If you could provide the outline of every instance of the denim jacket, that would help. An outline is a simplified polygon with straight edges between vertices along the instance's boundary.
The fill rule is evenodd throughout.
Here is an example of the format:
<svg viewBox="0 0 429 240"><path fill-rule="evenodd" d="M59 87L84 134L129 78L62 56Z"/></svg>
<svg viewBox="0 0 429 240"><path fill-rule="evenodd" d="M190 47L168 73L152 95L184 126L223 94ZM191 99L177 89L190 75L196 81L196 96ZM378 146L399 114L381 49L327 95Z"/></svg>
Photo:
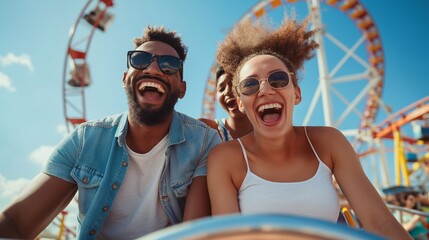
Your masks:
<svg viewBox="0 0 429 240"><path fill-rule="evenodd" d="M78 199L79 211L78 220L80 224L79 239L95 239L107 215L117 193L124 179L129 160L125 144L125 138L128 126L127 113L123 113L96 121L85 122L77 128L59 144L50 157L44 172L76 184L78 188ZM159 187L159 198L171 224L181 223L188 189L194 177L206 175L206 164L208 154L213 147L221 142L220 138L216 131L208 127L203 123L185 115L174 111L172 122L170 126L166 155L166 162L161 177Z"/></svg>

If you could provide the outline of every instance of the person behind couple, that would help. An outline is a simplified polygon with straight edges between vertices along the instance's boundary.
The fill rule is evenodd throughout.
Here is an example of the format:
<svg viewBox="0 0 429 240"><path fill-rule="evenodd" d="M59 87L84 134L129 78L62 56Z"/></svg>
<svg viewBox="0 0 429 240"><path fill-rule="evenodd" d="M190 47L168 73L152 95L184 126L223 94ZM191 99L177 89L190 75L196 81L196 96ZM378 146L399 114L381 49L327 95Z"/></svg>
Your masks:
<svg viewBox="0 0 429 240"><path fill-rule="evenodd" d="M167 30L163 27L149 27L145 29L143 36L134 40L135 50L127 53L127 69L124 73L123 84L128 100L128 112L99 120L83 123L59 144L50 157L47 165L43 171L35 177L24 192L8 207L0 215L0 237L17 238L35 238L73 198L78 191L78 198L80 231L76 237L80 239L94 239L100 237L107 239L134 239L151 232L176 223L209 215L210 211L206 181L206 162L209 151L221 141L216 131L197 120L175 111L174 107L178 99L185 97L186 83L183 79L183 64L186 58L187 50L176 32Z"/></svg>
<svg viewBox="0 0 429 240"><path fill-rule="evenodd" d="M292 121L295 106L301 102L302 96L298 81L298 73L305 61L311 58L318 45L311 39L316 31L307 31L308 19L301 24L293 19L286 19L277 30L264 23L253 24L249 21L239 23L229 34L218 49L217 60L228 72L233 72L233 87L239 109L245 112L254 129L251 133L232 141L222 143L214 148L209 154L207 179L213 215L240 213L244 214L279 213L296 215L336 222L339 214L339 198L331 180L334 175L352 208L356 213L365 230L393 239L409 239L410 237L388 210L380 196L366 176L357 158L355 151L345 137L336 128L319 126L311 127L294 126Z"/></svg>
<svg viewBox="0 0 429 240"><path fill-rule="evenodd" d="M429 231L427 228L428 224L428 220L426 217L411 213L407 212L403 212L401 217L402 221L402 225L404 229L408 231L413 238L413 239L424 240L428 240L429 238L428 233L429 235ZM421 212L420 204L418 199L419 193L413 192L408 192L403 194L403 198L401 198L400 206Z"/></svg>
<svg viewBox="0 0 429 240"><path fill-rule="evenodd" d="M423 206L424 211L429 211L429 153L427 153L423 156L422 160L419 165L420 167L415 171L411 174L409 178L412 185L413 186L417 186L421 188L424 192L426 194L420 194L418 195L418 199L421 203Z"/></svg>
<svg viewBox="0 0 429 240"><path fill-rule="evenodd" d="M233 93L232 84L232 74L226 72L222 66L218 65L216 72L216 96L217 100L221 106L228 115L228 118L214 119L200 118L199 120L205 123L209 126L217 130L219 134L223 141L228 141L245 135L253 130L252 126L248 119L246 115L238 109L238 107L235 96Z"/></svg>

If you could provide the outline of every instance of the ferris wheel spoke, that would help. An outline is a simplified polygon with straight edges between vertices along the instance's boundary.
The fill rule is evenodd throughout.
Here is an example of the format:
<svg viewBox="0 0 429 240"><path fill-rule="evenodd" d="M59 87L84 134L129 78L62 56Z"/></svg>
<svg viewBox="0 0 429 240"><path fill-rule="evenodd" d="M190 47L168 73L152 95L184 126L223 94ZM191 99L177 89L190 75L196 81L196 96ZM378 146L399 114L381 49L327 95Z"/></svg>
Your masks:
<svg viewBox="0 0 429 240"><path fill-rule="evenodd" d="M359 133L358 129L345 129L341 131L343 132L342 133L346 136L356 136L358 133L359 135Z"/></svg>
<svg viewBox="0 0 429 240"><path fill-rule="evenodd" d="M367 37L362 36L352 47L351 49L347 50L345 55L343 57L337 64L333 69L328 75L330 78L334 76L336 76L335 75L347 61L355 52L358 47L363 43L366 38Z"/></svg>
<svg viewBox="0 0 429 240"><path fill-rule="evenodd" d="M326 33L326 37L333 43L336 45L345 52L351 52L351 55L349 55L365 68L374 68L371 66L364 60L359 56L352 52L342 43L329 33ZM367 38L363 36L362 38L365 39Z"/></svg>
<svg viewBox="0 0 429 240"><path fill-rule="evenodd" d="M345 106L346 106L350 105L350 101L347 100L339 91L335 89L335 87L331 85L330 87L332 92L343 102ZM359 118L363 116L362 115L360 111L356 108L351 109L354 111Z"/></svg>
<svg viewBox="0 0 429 240"><path fill-rule="evenodd" d="M368 81L368 79L370 76L368 72L366 70L364 73L352 74L335 78L330 80L331 84L336 84L349 82L356 81Z"/></svg>
<svg viewBox="0 0 429 240"><path fill-rule="evenodd" d="M82 37L74 42L73 43L73 49L77 49L80 45L85 44L86 44L89 39L89 36L85 36L83 37Z"/></svg>
<svg viewBox="0 0 429 240"><path fill-rule="evenodd" d="M69 101L67 101L67 105L71 107L76 113L83 114L83 111L78 107L76 105Z"/></svg>
<svg viewBox="0 0 429 240"><path fill-rule="evenodd" d="M361 90L361 91L350 104L341 115L335 125L338 126L343 122L353 108L357 107L356 106L368 93L379 81L375 80L372 80L366 85L364 89Z"/></svg>

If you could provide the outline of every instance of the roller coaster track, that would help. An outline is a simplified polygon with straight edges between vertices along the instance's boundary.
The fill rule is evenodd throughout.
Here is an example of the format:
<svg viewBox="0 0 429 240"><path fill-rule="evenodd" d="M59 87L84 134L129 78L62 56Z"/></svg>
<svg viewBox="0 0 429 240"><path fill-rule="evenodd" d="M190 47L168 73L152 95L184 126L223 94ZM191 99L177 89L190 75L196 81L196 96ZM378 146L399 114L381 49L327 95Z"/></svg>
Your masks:
<svg viewBox="0 0 429 240"><path fill-rule="evenodd" d="M375 139L387 138L392 139L394 131L411 122L417 120L424 120L429 118L429 97L426 97L413 103L390 116L378 125L374 130L373 135ZM412 143L416 143L416 139L406 137L401 139Z"/></svg>

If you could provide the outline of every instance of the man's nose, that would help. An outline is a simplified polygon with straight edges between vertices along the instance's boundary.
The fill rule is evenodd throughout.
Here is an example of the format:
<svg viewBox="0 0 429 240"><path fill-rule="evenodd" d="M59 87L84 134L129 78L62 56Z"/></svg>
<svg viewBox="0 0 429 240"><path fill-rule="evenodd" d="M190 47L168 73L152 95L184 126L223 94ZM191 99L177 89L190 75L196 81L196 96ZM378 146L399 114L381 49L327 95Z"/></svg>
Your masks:
<svg viewBox="0 0 429 240"><path fill-rule="evenodd" d="M154 56L151 60L151 61L147 67L144 71L145 73L157 75L161 75L162 73L161 69L160 69L158 64L157 62L157 58L155 57Z"/></svg>

